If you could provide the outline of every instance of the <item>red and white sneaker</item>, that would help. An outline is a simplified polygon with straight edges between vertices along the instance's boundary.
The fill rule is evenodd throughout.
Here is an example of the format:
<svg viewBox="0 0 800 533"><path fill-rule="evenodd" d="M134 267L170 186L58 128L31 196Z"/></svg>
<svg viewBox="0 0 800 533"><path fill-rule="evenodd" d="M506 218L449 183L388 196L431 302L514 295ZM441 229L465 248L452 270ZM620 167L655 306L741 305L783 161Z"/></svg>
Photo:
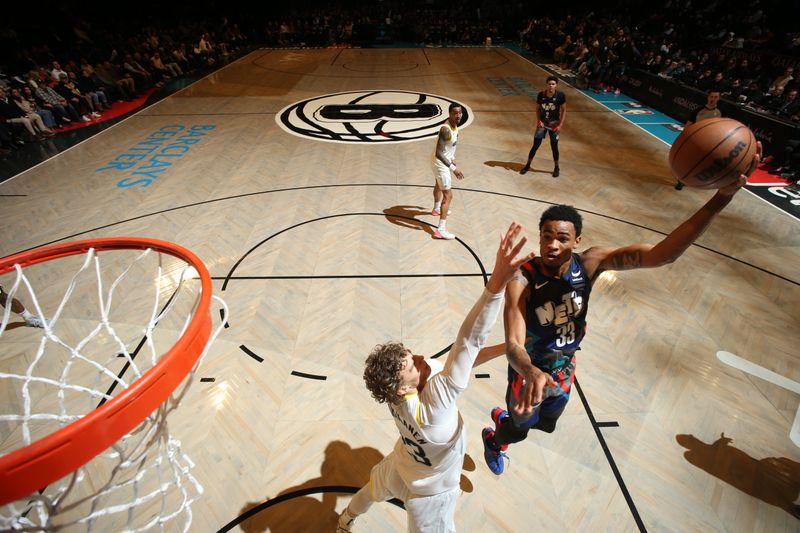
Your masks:
<svg viewBox="0 0 800 533"><path fill-rule="evenodd" d="M455 235L451 233L445 229L439 229L437 228L434 232L434 238L439 239L447 240L451 240L455 239Z"/></svg>
<svg viewBox="0 0 800 533"><path fill-rule="evenodd" d="M435 208L431 210L431 215L434 216L440 216L440 212L436 209ZM451 209L450 211L448 208L448 216L452 214L453 213Z"/></svg>

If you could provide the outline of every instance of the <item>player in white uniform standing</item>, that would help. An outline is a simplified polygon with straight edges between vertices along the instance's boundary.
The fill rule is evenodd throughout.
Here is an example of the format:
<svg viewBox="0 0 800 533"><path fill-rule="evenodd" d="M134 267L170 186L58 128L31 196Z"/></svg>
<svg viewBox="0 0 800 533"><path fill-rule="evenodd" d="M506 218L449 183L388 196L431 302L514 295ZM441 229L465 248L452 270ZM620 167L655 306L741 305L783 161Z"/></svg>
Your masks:
<svg viewBox="0 0 800 533"><path fill-rule="evenodd" d="M433 193L434 197L434 207L430 214L440 217L438 226L434 233L434 238L449 240L455 239L455 235L446 230L446 222L452 200L452 185L451 170L458 179L463 179L465 174L456 166L455 157L456 146L458 138L458 125L462 117L462 106L452 102L449 107L449 116L445 124L440 128L433 160L433 169L436 182Z"/></svg>
<svg viewBox="0 0 800 533"><path fill-rule="evenodd" d="M535 252L516 258L527 239L522 237L514 244L522 228L515 221L501 238L492 274L483 292L463 322L445 364L416 355L401 343L396 342L379 345L368 355L364 376L367 387L377 402L388 404L400 434L393 451L372 469L369 483L360 489L339 517L337 532L348 532L357 516L366 512L373 503L397 497L404 502L408 515L408 529L412 532L455 532L454 515L466 443L466 432L455 401L467 387L472 367L483 362L479 352L486 341L502 305L505 285L513 278L518 267L534 257Z"/></svg>

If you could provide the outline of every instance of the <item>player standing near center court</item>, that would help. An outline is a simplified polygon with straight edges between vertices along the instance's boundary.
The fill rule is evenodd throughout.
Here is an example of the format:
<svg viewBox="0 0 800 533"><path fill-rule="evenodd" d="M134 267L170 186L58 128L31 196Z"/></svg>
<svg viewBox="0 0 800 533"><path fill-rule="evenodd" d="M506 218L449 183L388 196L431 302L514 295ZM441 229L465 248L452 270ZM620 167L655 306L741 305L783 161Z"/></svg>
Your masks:
<svg viewBox="0 0 800 533"><path fill-rule="evenodd" d="M434 207L430 214L440 217L438 226L434 233L434 237L438 239L452 240L456 237L446 229L446 222L452 200L452 187L451 170L458 179L463 179L464 175L456 165L455 154L458 137L458 126L462 116L462 107L456 103L451 103L449 107L449 115L447 120L440 129L433 159L433 169L436 182L433 193L434 199Z"/></svg>
<svg viewBox="0 0 800 533"><path fill-rule="evenodd" d="M486 341L502 305L505 286L514 276L519 266L533 257L533 252L517 258L527 239L523 237L515 244L522 227L513 222L500 241L492 274L485 288L462 324L444 366L437 360L415 355L401 343L388 343L375 347L367 359L363 378L374 399L380 403L387 403L400 435L392 452L372 469L369 483L360 489L339 517L337 532L349 532L357 516L366 512L373 503L397 497L403 501L408 514L408 531L441 533L455 531L454 515L466 445L466 431L455 401L467 387L472 368L484 360L485 355L479 351Z"/></svg>
<svg viewBox="0 0 800 533"><path fill-rule="evenodd" d="M564 93L557 90L558 78L554 76L548 76L546 80L546 89L537 94L536 119L537 128L534 137L533 146L529 152L527 162L519 172L523 175L529 171L531 163L546 134L549 134L554 164L553 177L558 177L560 172L559 167L559 156L558 143L560 130L563 128L566 115L566 97Z"/></svg>

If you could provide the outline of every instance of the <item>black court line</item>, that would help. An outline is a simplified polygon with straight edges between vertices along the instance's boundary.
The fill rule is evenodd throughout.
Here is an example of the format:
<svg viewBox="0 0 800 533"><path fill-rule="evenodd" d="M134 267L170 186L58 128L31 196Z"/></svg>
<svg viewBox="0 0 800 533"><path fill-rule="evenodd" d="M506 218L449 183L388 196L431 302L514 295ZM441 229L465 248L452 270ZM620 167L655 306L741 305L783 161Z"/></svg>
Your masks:
<svg viewBox="0 0 800 533"><path fill-rule="evenodd" d="M322 375L318 375L301 372L293 370L290 375L292 375L309 379L318 380L327 380L327 376Z"/></svg>
<svg viewBox="0 0 800 533"><path fill-rule="evenodd" d="M411 217L391 214L370 212L356 212L354 213L343 213L310 219L293 225L274 233L256 244L243 254L230 269L222 286L221 290L225 291L230 280L233 276L234 272L251 253L270 240L284 233L304 225L330 219L337 218L355 216L378 216L383 218L404 219L415 223L427 225L433 228L433 224ZM456 236L456 241L470 253L480 268L484 278L484 286L488 281L488 276L480 260L473 250L462 240Z"/></svg>
<svg viewBox="0 0 800 533"><path fill-rule="evenodd" d="M451 349L453 344L451 343L450 345L443 349L439 352L430 357L434 359L439 357L445 354L449 353L450 349Z"/></svg>
<svg viewBox="0 0 800 533"><path fill-rule="evenodd" d="M243 351L248 355L260 363L261 363L265 360L250 350L244 345L240 345L240 349Z"/></svg>
<svg viewBox="0 0 800 533"><path fill-rule="evenodd" d="M201 378L200 381L201 383L208 382L215 382L215 378L211 377L203 377L205 378Z"/></svg>
<svg viewBox="0 0 800 533"><path fill-rule="evenodd" d="M275 115L279 112L264 111L266 112L240 112L232 113L234 112L222 113L162 113L138 114L129 118L152 117L183 116L231 116L254 115Z"/></svg>
<svg viewBox="0 0 800 533"><path fill-rule="evenodd" d="M225 320L224 327L225 328L229 328L229 324L225 316L225 310L221 308L219 309L220 319L221 320Z"/></svg>
<svg viewBox="0 0 800 533"><path fill-rule="evenodd" d="M619 427L619 423L615 421L610 421L612 422L597 422L597 427Z"/></svg>
<svg viewBox="0 0 800 533"><path fill-rule="evenodd" d="M344 50L345 49L340 49L338 52L334 57L330 64L330 66L333 66L336 62Z"/></svg>
<svg viewBox="0 0 800 533"><path fill-rule="evenodd" d="M218 530L218 533L225 533L251 517L268 508L292 499L313 494L330 493L338 493L353 494L357 493L360 487L345 486L337 486L322 486L296 490L288 493L282 494L255 507L242 514ZM405 509L403 503L396 499L390 499L388 502L402 509Z"/></svg>
<svg viewBox="0 0 800 533"><path fill-rule="evenodd" d="M90 229L67 235L60 238L36 245L13 253L20 253L44 246L73 239L84 235L130 222L184 209L250 197L276 193L329 188L352 187L395 187L433 189L432 185L424 185L389 183L353 183L351 184L335 184L295 187L252 192L206 200L160 210L106 224ZM712 253L787 282L793 285L800 286L800 281L795 281L786 277L730 255L693 242L692 246ZM621 219L607 214L576 206L579 211L624 224L629 226L647 230L660 235L667 236L665 232L640 224ZM506 193L468 188L458 188L462 192L471 192L534 202L555 206L554 202L541 199ZM416 219L410 219L420 222Z"/></svg>
<svg viewBox="0 0 800 533"><path fill-rule="evenodd" d="M113 381L106 393L106 397L102 398L96 407L97 409L107 401L107 397L110 397L117 386L122 379L122 377L127 371L143 346L144 346L147 340L147 336L143 336L133 351L129 353L130 357L125 363L117 376L118 379ZM179 289L176 288L165 303L157 316L161 316L165 309L167 309L173 300L177 295ZM159 322L154 322L155 327ZM124 353L122 355L124 358Z"/></svg>
<svg viewBox="0 0 800 533"><path fill-rule="evenodd" d="M405 278L429 278L452 277L485 277L484 273L442 273L440 274L375 274L353 275L309 275L285 276L212 276L212 280L291 280L314 279L382 279Z"/></svg>
<svg viewBox="0 0 800 533"><path fill-rule="evenodd" d="M27 195L25 194L0 194L0 197L5 197L9 198L18 197L27 197Z"/></svg>
<svg viewBox="0 0 800 533"><path fill-rule="evenodd" d="M419 69L419 64L415 62L415 64L406 68L389 71L374 72L375 75L394 74L400 72L407 72ZM343 64L341 68L344 70L351 72L359 73L370 72L366 70L359 70L353 67L351 67L347 64Z"/></svg>
<svg viewBox="0 0 800 533"><path fill-rule="evenodd" d="M580 398L593 429L606 457L610 467L616 479L640 532L645 532L647 531L624 481L611 452L600 429L601 426L597 423L586 398L580 386L577 377L574 381L574 386L578 392Z"/></svg>
<svg viewBox="0 0 800 533"><path fill-rule="evenodd" d="M483 379L490 378L490 374L486 373L481 373L483 374L475 374L475 378L479 379Z"/></svg>
<svg viewBox="0 0 800 533"><path fill-rule="evenodd" d="M422 52L429 66L431 65L431 62L429 56L428 56L426 51L425 48L422 48Z"/></svg>
<svg viewBox="0 0 800 533"><path fill-rule="evenodd" d="M428 74L421 74L415 71L414 75L406 74L396 74L389 72L381 72L380 75L385 78L403 78L436 77L444 77L467 74L495 69L504 65L510 62L509 58L501 54L496 48L492 48L493 52L500 58L500 62L477 66L471 69L446 71ZM288 75L301 77L336 78L342 78L351 79L355 78L364 79L372 79L375 75L353 76L353 71L347 71L343 74L325 74L305 72L299 72L288 70L282 70L261 64L261 59L268 54L262 54L262 55L250 61L250 65L256 68L272 72L276 72ZM424 48L421 49L427 58L427 54Z"/></svg>

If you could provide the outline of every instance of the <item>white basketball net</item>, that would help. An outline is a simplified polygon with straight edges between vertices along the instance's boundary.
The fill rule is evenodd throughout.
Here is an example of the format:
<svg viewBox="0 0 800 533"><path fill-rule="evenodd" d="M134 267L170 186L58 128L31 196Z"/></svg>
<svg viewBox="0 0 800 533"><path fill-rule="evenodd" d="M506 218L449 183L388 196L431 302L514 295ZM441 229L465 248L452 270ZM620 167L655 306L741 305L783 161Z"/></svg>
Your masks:
<svg viewBox="0 0 800 533"><path fill-rule="evenodd" d="M0 456L23 447L80 418L120 392L150 369L183 333L195 311L201 290L195 269L182 260L149 249L95 252L94 248L85 254L21 268L0 278L8 297L0 325ZM75 472L26 497L0 507L0 530L27 531L89 530L102 531L188 530L192 521L191 505L204 491L191 472L194 465L167 428L167 415L177 407L194 378L194 369L166 401L126 436ZM29 311L47 320L45 329L22 327L19 317L11 312L14 297ZM215 327L201 357L201 361L226 321L227 307L221 299L213 297L225 310L220 324Z"/></svg>

